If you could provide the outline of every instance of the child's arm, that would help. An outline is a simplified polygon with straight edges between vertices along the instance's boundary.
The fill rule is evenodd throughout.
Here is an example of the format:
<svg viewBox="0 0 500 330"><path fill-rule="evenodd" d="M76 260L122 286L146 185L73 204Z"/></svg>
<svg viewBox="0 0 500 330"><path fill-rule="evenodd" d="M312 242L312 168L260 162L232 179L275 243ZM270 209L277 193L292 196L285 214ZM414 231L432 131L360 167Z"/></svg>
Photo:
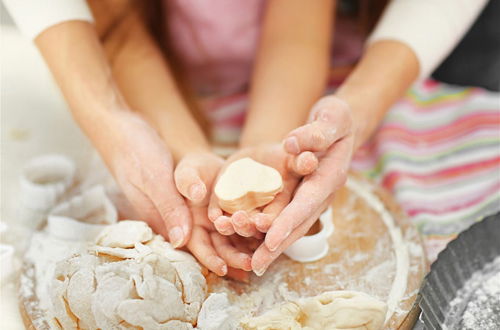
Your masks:
<svg viewBox="0 0 500 330"><path fill-rule="evenodd" d="M250 99L250 106L240 144L242 147L253 146L263 143L272 142L279 142L290 130L303 124L312 105L323 93L328 72L329 64L329 53L333 23L335 0L304 1L300 0L270 0L265 13L263 29L252 80Z"/></svg>
<svg viewBox="0 0 500 330"><path fill-rule="evenodd" d="M279 143L289 131L304 123L311 106L323 94L329 66L329 53L335 0L304 1L300 0L270 0L267 5L260 45L254 70L250 94L250 105L240 143L241 149L229 161L247 156L278 169L285 177L285 190L260 212L252 215L240 212L230 217L224 216L217 202L217 198L212 198L209 207L209 218L214 221L218 230L226 235L235 231L241 235L248 236L255 234L257 230L265 232L273 219L289 202L298 178L289 173L287 158ZM311 153L291 163L291 167L299 172L310 172L316 164L314 157Z"/></svg>
<svg viewBox="0 0 500 330"><path fill-rule="evenodd" d="M105 36L102 40L105 51L110 63L112 74L119 88L130 107L141 114L157 131L170 149L177 163L185 154L195 152L210 152L209 144L182 96L168 63L157 42L151 34L140 12L132 6L128 11L117 20L106 30L106 21L110 18L102 17L103 25L99 19L100 15L96 15L96 22L98 26L104 26L104 30L98 33ZM104 10L100 1L91 1L94 12Z"/></svg>

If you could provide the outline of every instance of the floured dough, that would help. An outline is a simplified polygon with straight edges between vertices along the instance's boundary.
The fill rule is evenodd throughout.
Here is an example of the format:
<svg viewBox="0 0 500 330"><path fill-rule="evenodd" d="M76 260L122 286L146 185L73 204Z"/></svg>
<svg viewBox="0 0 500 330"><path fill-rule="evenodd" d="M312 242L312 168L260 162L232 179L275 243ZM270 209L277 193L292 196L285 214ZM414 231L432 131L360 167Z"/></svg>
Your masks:
<svg viewBox="0 0 500 330"><path fill-rule="evenodd" d="M283 187L282 177L276 169L262 164L247 157L238 160L230 164L225 170L218 180L215 186L214 191L219 200L219 206L225 211L229 213L233 213L239 210L249 211L267 204L272 201L277 194L282 191Z"/></svg>
<svg viewBox="0 0 500 330"><path fill-rule="evenodd" d="M137 221L124 221L108 227L102 231L94 246L86 253L78 254L57 263L51 283L52 317L52 326L66 329L193 329L203 302L206 297L206 282L200 267L193 257L187 253L175 250L160 236L152 234L151 230L145 223Z"/></svg>
<svg viewBox="0 0 500 330"><path fill-rule="evenodd" d="M143 243L149 241L153 238L153 231L145 222L139 221L124 220L117 223L116 225L110 226L104 229L97 238L97 245L99 246L115 248L127 248L134 247L136 243Z"/></svg>
<svg viewBox="0 0 500 330"><path fill-rule="evenodd" d="M49 218L59 218L62 220L73 219L83 223L90 224L104 225L116 223L118 218L117 211L116 209L106 194L104 187L100 185L96 185L82 192L82 193L62 202L52 209L49 214Z"/></svg>
<svg viewBox="0 0 500 330"><path fill-rule="evenodd" d="M227 293L211 293L209 297L204 301L198 317L197 329L202 330L232 330L238 328L238 318L240 317L241 309L231 305L226 294Z"/></svg>
<svg viewBox="0 0 500 330"><path fill-rule="evenodd" d="M241 324L245 329L258 330L297 330L301 329L314 330L318 329L333 330L356 329L376 330L381 329L384 323L387 308L386 304L362 292L350 291L329 291L315 297L301 299L295 302L289 302L278 307L260 316L243 320Z"/></svg>

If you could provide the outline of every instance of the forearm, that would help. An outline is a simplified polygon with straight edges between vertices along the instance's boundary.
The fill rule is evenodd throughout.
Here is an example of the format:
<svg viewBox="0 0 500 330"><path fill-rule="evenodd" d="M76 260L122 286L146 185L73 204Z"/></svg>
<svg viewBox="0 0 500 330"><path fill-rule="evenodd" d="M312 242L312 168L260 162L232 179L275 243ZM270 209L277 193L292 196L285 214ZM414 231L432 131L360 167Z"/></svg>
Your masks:
<svg viewBox="0 0 500 330"><path fill-rule="evenodd" d="M119 87L128 103L136 111L140 112L157 130L169 147L175 159L179 160L186 153L194 151L209 151L209 145L201 129L195 120L176 85L176 82L160 49L152 37L137 13L130 13L105 41L105 48L118 50L114 53L107 54L110 58L113 74ZM116 42L120 45L115 47Z"/></svg>
<svg viewBox="0 0 500 330"><path fill-rule="evenodd" d="M76 120L102 154L106 154L108 150L104 150L108 144L100 143L114 138L113 119L130 113L128 108L113 80L110 68L96 32L93 26L87 22L75 21L69 21L50 27L37 37L35 41L69 105Z"/></svg>
<svg viewBox="0 0 500 330"><path fill-rule="evenodd" d="M362 145L372 134L387 111L405 92L418 76L419 72L418 60L412 50L404 44L396 41L380 41L374 43L367 48L361 60L352 73L335 94L348 103L352 111L354 125L355 143L356 148Z"/></svg>
<svg viewBox="0 0 500 330"><path fill-rule="evenodd" d="M328 72L330 33L332 27L333 7L333 2L329 0L309 2L276 0L269 3L264 22L263 33L252 80L249 109L240 145L245 146L254 145L266 142L278 142L291 130L304 122L312 105L323 93Z"/></svg>

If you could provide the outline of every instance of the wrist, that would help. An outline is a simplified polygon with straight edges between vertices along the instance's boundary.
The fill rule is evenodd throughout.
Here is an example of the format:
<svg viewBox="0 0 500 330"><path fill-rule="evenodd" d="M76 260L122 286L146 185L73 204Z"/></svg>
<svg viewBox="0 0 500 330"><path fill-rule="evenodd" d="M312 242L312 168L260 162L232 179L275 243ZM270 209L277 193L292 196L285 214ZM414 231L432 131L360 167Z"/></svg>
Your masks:
<svg viewBox="0 0 500 330"><path fill-rule="evenodd" d="M335 94L335 96L347 104L352 116L352 133L354 137L354 148L357 149L363 145L369 138L377 126L379 121L378 115L368 113L370 107L367 108L363 98L358 93L357 95L350 92L351 88L348 87L344 88L341 87Z"/></svg>

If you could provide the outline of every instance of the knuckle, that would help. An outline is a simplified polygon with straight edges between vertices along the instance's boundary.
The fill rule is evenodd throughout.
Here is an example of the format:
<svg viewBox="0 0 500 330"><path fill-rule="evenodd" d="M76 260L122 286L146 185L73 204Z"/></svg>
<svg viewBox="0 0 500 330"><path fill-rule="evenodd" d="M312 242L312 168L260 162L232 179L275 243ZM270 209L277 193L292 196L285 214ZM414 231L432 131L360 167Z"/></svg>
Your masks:
<svg viewBox="0 0 500 330"><path fill-rule="evenodd" d="M181 214L181 209L179 204L176 208L176 206L172 205L172 203L162 203L157 206L157 208L158 212L162 218L168 222L169 222L174 218L179 217Z"/></svg>
<svg viewBox="0 0 500 330"><path fill-rule="evenodd" d="M325 137L323 133L318 129L314 129L311 134L311 143L313 147L321 148L324 147L327 142Z"/></svg>

